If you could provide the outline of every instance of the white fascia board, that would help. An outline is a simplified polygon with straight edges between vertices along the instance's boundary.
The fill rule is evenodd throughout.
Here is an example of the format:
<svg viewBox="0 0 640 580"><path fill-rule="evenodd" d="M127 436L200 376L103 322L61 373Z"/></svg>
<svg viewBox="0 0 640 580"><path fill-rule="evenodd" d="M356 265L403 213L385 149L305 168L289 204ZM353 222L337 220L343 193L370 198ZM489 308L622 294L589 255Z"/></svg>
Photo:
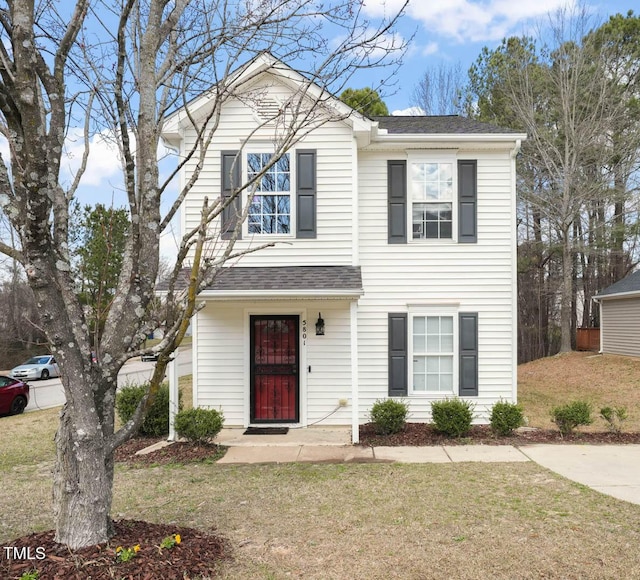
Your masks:
<svg viewBox="0 0 640 580"><path fill-rule="evenodd" d="M165 135L178 136L182 127L189 119L185 111L185 107L188 106L190 110L190 117L197 118L203 108L207 106L211 99L209 91L205 91L185 106L182 107L167 117L164 124L162 134ZM229 87L241 82L243 78L247 77L251 78L256 75L274 65L275 61L266 57L268 56L263 54L233 72L230 78Z"/></svg>
<svg viewBox="0 0 640 580"><path fill-rule="evenodd" d="M513 148L526 138L526 134L496 134L490 133L484 134L472 133L450 134L396 134L385 134L378 133L367 148L369 150L382 149L390 147L414 147L418 145L427 146L435 146L444 148L457 146L461 143L470 144L480 147L502 145Z"/></svg>
<svg viewBox="0 0 640 580"><path fill-rule="evenodd" d="M294 298L309 299L347 299L352 300L357 299L363 295L364 291L360 289L328 289L324 290L227 290L223 291L205 290L198 294L198 298L209 299L209 298L224 299L262 299L285 298L290 299Z"/></svg>
<svg viewBox="0 0 640 580"><path fill-rule="evenodd" d="M635 291L631 291L614 293L605 295L597 296L592 297L592 301L599 302L603 300L614 299L632 298L636 297L640 297L640 289Z"/></svg>
<svg viewBox="0 0 640 580"><path fill-rule="evenodd" d="M336 109L337 113L353 128L354 133L359 134L366 133L371 134L374 122L352 109L333 95L307 79L287 65L268 54L261 54L252 61L243 66L233 74L229 83L229 87L237 86L247 81L253 81L259 74L267 72L290 84L294 90L301 85L309 84L308 92L311 99L322 101ZM188 120L183 106L166 119L163 129L163 134L171 135L171 139L178 135L182 123ZM210 100L209 95L205 92L190 103L191 116L197 118L202 108L206 107Z"/></svg>

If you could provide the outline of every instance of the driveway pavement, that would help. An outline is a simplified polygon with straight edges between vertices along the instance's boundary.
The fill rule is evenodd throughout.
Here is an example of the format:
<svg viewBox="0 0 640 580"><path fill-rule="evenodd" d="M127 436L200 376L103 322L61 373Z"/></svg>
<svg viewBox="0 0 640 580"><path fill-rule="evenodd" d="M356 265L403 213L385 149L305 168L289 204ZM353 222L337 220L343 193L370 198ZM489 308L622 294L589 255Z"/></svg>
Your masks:
<svg viewBox="0 0 640 580"><path fill-rule="evenodd" d="M521 451L533 461L567 478L619 499L625 500L640 505L640 445L566 445L533 445L521 447Z"/></svg>

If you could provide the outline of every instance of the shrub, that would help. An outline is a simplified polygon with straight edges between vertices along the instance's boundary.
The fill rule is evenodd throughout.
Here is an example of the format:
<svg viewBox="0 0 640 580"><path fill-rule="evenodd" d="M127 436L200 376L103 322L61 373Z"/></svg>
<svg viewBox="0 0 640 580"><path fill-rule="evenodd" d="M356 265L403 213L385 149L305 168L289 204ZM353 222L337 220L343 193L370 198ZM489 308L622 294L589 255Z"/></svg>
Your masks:
<svg viewBox="0 0 640 580"><path fill-rule="evenodd" d="M551 412L552 421L557 425L560 431L561 435L568 435L572 433L576 427L583 425L590 425L593 421L592 416L592 407L590 403L586 401L582 401L578 400L564 405L554 407Z"/></svg>
<svg viewBox="0 0 640 580"><path fill-rule="evenodd" d="M623 423L628 417L627 409L624 406L618 407L607 406L600 409L600 417L607 423L607 427L610 432L617 434L621 433Z"/></svg>
<svg viewBox="0 0 640 580"><path fill-rule="evenodd" d="M499 401L493 406L490 418L490 423L493 433L502 436L508 436L516 429L524 425L525 422L522 408L517 404L504 401Z"/></svg>
<svg viewBox="0 0 640 580"><path fill-rule="evenodd" d="M374 424L378 434L385 435L397 433L403 430L405 426L408 413L408 404L402 400L385 399L387 400L377 400L372 407L370 413L370 420Z"/></svg>
<svg viewBox="0 0 640 580"><path fill-rule="evenodd" d="M473 411L475 407L473 403L456 398L438 401L431 402L431 410L432 418L435 430L451 437L461 437L467 434L470 430L473 417Z"/></svg>
<svg viewBox="0 0 640 580"><path fill-rule="evenodd" d="M139 430L139 434L149 436L158 437L169 434L169 384L163 383L160 387L153 404L148 410L145 418ZM117 393L116 400L116 410L122 422L127 422L133 415L138 404L148 390L148 384L141 385L129 385L124 387ZM182 408L181 393L179 399L179 410Z"/></svg>
<svg viewBox="0 0 640 580"><path fill-rule="evenodd" d="M224 419L223 412L213 409L195 408L179 412L175 417L174 426L178 435L187 439L193 443L203 443L217 435L223 427Z"/></svg>

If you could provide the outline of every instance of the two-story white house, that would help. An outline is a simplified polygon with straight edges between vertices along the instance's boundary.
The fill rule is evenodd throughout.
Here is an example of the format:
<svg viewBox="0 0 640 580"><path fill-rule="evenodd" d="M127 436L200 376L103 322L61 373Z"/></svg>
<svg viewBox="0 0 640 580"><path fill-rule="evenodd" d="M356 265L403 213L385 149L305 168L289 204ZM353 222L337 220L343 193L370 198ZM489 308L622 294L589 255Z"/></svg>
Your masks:
<svg viewBox="0 0 640 580"><path fill-rule="evenodd" d="M411 421L429 421L431 401L456 396L474 401L477 422L486 422L493 404L499 400L516 401L516 158L523 134L456 116L365 118L336 100L333 106L344 113L340 119L322 124L288 149L260 181L235 247L238 252L270 241L276 244L230 263L199 297L207 303L193 320L193 405L223 409L226 426L277 424L299 426L351 424L354 442L358 440L358 426L368 421L369 410L376 400L399 396L409 403ZM183 231L197 226L204 197L217 198L262 169L273 153L273 127L260 127L268 111L295 89L297 73L264 55L251 64L252 81L244 89L269 95L259 103L236 97L225 104L200 177L181 208ZM184 152L194 141L194 128L184 111L177 111L167 122L164 139ZM247 199L247 191L216 223L223 243ZM190 111L195 117L208 107L204 97ZM196 161L184 166L181 178L185 183Z"/></svg>

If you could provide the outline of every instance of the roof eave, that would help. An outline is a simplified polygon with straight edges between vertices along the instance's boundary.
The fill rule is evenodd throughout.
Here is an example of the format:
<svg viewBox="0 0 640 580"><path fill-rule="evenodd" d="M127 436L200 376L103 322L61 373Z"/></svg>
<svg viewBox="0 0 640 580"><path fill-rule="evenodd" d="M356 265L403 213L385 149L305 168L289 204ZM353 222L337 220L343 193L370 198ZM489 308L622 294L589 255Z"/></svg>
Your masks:
<svg viewBox="0 0 640 580"><path fill-rule="evenodd" d="M523 133L441 133L437 134L427 133L385 133L379 132L373 141L376 142L403 142L424 141L447 142L454 141L471 142L476 141L499 142L515 142L525 140L528 136Z"/></svg>
<svg viewBox="0 0 640 580"><path fill-rule="evenodd" d="M243 290L204 290L199 295L200 298L249 298L253 299L266 298L333 298L356 299L360 297L364 294L364 290L360 288L358 289L265 289Z"/></svg>
<svg viewBox="0 0 640 580"><path fill-rule="evenodd" d="M611 294L602 294L594 296L592 299L597 302L608 299L616 299L629 298L640 297L640 290L630 290L632 291L609 293Z"/></svg>

